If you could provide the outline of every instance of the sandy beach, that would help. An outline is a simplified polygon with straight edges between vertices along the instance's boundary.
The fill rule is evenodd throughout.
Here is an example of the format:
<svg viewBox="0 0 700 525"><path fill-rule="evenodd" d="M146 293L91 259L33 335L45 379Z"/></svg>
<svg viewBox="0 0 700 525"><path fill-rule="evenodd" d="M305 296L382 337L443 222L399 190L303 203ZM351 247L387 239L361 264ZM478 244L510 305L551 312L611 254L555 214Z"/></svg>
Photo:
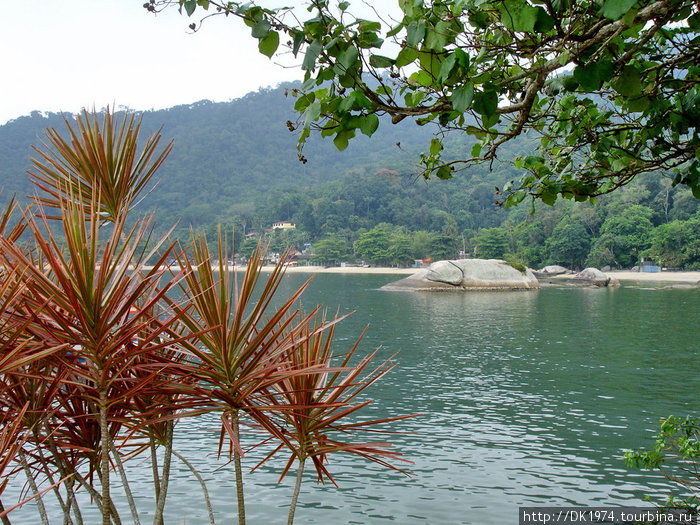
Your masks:
<svg viewBox="0 0 700 525"><path fill-rule="evenodd" d="M606 273L608 276L613 277L621 281L654 282L689 283L695 284L700 282L700 272L694 271L686 272L663 271L655 273L651 273L624 271L611 271Z"/></svg>
<svg viewBox="0 0 700 525"><path fill-rule="evenodd" d="M663 271L656 273L649 273L626 271L610 271L606 274L621 281L652 282L687 283L694 284L700 282L700 272L696 271L692 272L683 272ZM337 273L360 274L381 274L410 275L420 270L416 268L367 267L334 267L312 266L291 266L287 268L287 273ZM271 271L274 266L263 267L263 271Z"/></svg>

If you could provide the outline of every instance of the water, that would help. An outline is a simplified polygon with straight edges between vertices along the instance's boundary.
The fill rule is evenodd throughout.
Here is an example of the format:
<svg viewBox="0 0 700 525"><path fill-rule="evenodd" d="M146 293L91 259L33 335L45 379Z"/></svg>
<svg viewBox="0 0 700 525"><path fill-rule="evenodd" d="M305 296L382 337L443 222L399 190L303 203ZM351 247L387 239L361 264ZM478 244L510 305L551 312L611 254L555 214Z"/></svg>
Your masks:
<svg viewBox="0 0 700 525"><path fill-rule="evenodd" d="M347 346L367 323L371 324L362 348L382 347L383 357L398 353L397 368L370 393L376 402L369 411L369 417L422 414L394 427L406 432L389 437L412 464L404 465L411 477L341 455L329 464L341 488L315 485L310 474L301 493L297 523L416 524L504 524L517 522L518 505L639 505L643 494L664 494L673 487L657 474L628 470L621 459L624 449L650 446L660 417L697 413L696 397L700 389L700 362L694 328L700 305L700 292L693 290L667 290L626 287L619 289L545 289L535 292L436 294L379 291L380 286L394 279L389 275L318 275L304 297L304 305L327 304L330 311L357 311L339 329L338 342ZM216 458L217 420L211 418L181 422L177 450L193 461L209 481L219 523L232 523L235 513L233 470ZM291 476L277 485L281 460L247 476L249 524L284 522L293 480ZM176 461L167 510L167 523L206 524L199 488L186 469ZM147 473L136 459L131 466L138 497L146 502L151 491ZM35 513L23 510L13 514L13 523L37 523ZM301 275L288 276L287 291L304 281ZM255 452L245 459L250 468L260 456Z"/></svg>

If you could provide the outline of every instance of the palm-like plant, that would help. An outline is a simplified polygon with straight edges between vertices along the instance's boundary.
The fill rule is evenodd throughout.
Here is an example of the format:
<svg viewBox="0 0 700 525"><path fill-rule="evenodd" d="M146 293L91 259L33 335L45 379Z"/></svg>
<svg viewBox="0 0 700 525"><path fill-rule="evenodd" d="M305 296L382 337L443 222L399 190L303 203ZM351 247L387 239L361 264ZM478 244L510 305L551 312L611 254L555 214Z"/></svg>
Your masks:
<svg viewBox="0 0 700 525"><path fill-rule="evenodd" d="M264 251L259 245L240 281L227 268L230 253L227 237L219 231L215 265L205 236L193 234L190 246L178 250L164 237L152 240L149 218L128 225L127 217L170 150L170 143L158 154L159 135L151 136L139 154L137 118L126 114L119 121L108 110L103 117L85 112L72 124L66 120L68 139L51 129L29 175L41 193L11 228L13 205L0 218L0 416L0 470L9 465L17 453L29 477L41 471L53 488L66 479L63 492L55 490L67 523L83 524L74 490L84 488L100 508L103 525L121 524L111 493L110 478L114 465L129 488L122 461L151 449L156 499L154 525L162 525L171 456L175 423L182 416L217 411L221 417L220 453L226 437L235 464L239 523L246 523L242 471L241 421L253 423L279 443L271 455L287 448L291 454L281 477L286 475L297 458L300 467L289 520L291 524L306 460L312 460L319 480L334 480L324 463L332 452L349 452L393 468L389 461L398 457L382 443L344 441L342 437L398 418L345 423L346 418L369 403L357 397L391 368L389 361L370 367L374 354L356 360L358 341L336 364L330 348L338 317L327 322L317 309L304 316L296 304L309 281L283 300L278 297L287 259L285 255L263 283ZM30 249L19 244L20 234L27 232L34 241ZM163 470L159 471L155 448L164 447ZM175 274L165 261L174 255L181 269ZM138 511L127 490L134 524L139 524ZM169 291L179 285L182 298L168 297ZM194 468L182 458L202 483Z"/></svg>
<svg viewBox="0 0 700 525"><path fill-rule="evenodd" d="M149 270L144 265L165 242L156 242L151 252L140 247L148 241L148 221L140 221L128 230L125 224L126 214L118 215L104 244L100 240L100 216L96 199L97 195L93 195L93 202L88 209L80 202L59 196L58 206L62 217L61 232L65 240L65 247L59 244L47 219L41 216L24 215L44 264L40 266L15 243L0 238L3 265L18 274L26 291L26 312L31 321L26 330L38 339L55 341L72 347L72 352L84 362L73 365L72 372L83 381L81 392L96 408L100 432L100 465L97 471L101 484L103 523L109 525L111 511L109 454L115 437L115 410L125 399L136 394L143 384L125 380L125 371L136 365L143 356L162 347L153 334L135 344L130 344L135 334L151 329L156 322L166 326L176 318L146 318L142 315L129 316L130 308L137 304L142 305L140 313L152 311L177 279L160 288L160 281L169 271L164 262L169 252L168 246Z"/></svg>
<svg viewBox="0 0 700 525"><path fill-rule="evenodd" d="M285 376L268 391L269 403L279 402L281 410L275 411L290 438L276 447L258 466L264 463L285 447L289 448L290 456L280 476L280 481L286 476L296 460L298 464L296 481L288 517L288 525L293 523L306 460L312 460L319 482L326 480L337 484L326 466L329 455L341 452L359 456L395 470L400 470L388 461L400 459L402 454L386 449L392 445L387 442L350 442L345 440L359 431L374 432L386 432L373 427L413 416L403 416L371 420L357 420L350 422L345 421L372 402L368 399L362 400L358 398L366 389L378 381L394 367L389 359L371 368L377 350L359 359L357 353L363 334L359 336L351 348L343 355L334 355L332 347L337 320L327 324L323 319L319 322L328 329L318 330L316 326L307 325L302 332L294 335L295 341L289 353L289 365L296 370L306 370L310 372Z"/></svg>
<svg viewBox="0 0 700 525"><path fill-rule="evenodd" d="M38 156L32 159L33 169L28 172L31 179L44 194L39 199L42 205L59 210L61 201L72 200L83 204L87 213L98 213L101 219L114 222L118 216L132 209L158 169L165 160L172 148L172 140L159 152L160 133L155 133L146 140L143 148L139 151L140 120L132 113L125 113L117 119L108 108L102 115L85 111L77 117L74 127L66 117L65 122L69 137L65 139L56 129L47 130L47 138L42 148L34 148ZM98 210L89 209L98 191Z"/></svg>
<svg viewBox="0 0 700 525"><path fill-rule="evenodd" d="M189 256L184 250L178 257L180 266L185 270L182 286L188 304L194 307L190 313L173 303L173 308L181 313L183 322L192 333L198 333L197 342L187 346L187 350L195 359L182 368L182 374L196 379L196 383L186 388L187 393L199 399L202 405L221 414L222 436L227 434L231 446L236 478L239 523L245 523L245 509L241 459L243 452L240 442L240 419L242 415L249 417L273 436L285 442L287 438L268 413L271 407L256 402L268 388L286 375L297 373L285 361L295 334L304 329L312 317L301 318L293 306L308 284L304 284L279 305L272 306L282 280L288 256L284 255L256 294L256 287L259 283L264 256L260 245L253 254L239 285L235 273L226 268L229 257L226 238L219 229L217 253L218 263L212 264L213 260L206 238L202 235L193 235Z"/></svg>

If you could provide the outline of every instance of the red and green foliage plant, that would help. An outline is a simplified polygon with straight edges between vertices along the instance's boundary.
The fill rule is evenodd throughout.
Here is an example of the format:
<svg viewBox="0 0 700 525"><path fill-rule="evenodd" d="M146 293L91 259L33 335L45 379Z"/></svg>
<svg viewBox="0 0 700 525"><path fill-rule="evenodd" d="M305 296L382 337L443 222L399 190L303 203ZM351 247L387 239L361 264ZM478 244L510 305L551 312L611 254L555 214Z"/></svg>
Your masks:
<svg viewBox="0 0 700 525"><path fill-rule="evenodd" d="M292 454L283 478L295 457L301 462L289 520L291 524L305 459L312 458L320 480L334 480L324 463L332 452L348 452L387 466L398 454L386 451L387 443L349 443L333 437L401 418L346 423L342 422L368 404L357 397L392 368L387 362L365 375L374 353L351 364L360 340L334 365L331 348L337 318L327 322L317 308L304 315L297 303L309 281L280 302L279 293L285 269L286 255L263 282L264 249L258 247L240 281L225 265L232 255L225 235L219 233L215 264L205 236L193 234L191 244L182 248L164 237L154 239L149 218L129 221L129 213L170 150L170 144L157 153L158 135L151 137L138 155L138 122L131 114L118 119L109 112L101 116L84 112L68 129L69 141L53 129L30 174L40 192L23 212L16 226L9 228L13 204L0 221L0 402L0 464L3 490L10 474L25 473L43 523L50 522L39 489L47 481L63 514L64 523L82 525L85 521L77 493L84 490L96 504L103 525L122 523L113 495L112 479L118 471L134 523L140 523L140 511L131 492L124 462L136 457L150 459L153 475L155 525L163 525L172 456L182 459L202 485L212 524L214 517L202 477L173 447L177 420L211 411L221 415L220 453L227 439L236 470L239 523L245 523L241 435L244 423L261 429L275 445L272 457L285 448ZM30 242L19 242L23 232Z"/></svg>

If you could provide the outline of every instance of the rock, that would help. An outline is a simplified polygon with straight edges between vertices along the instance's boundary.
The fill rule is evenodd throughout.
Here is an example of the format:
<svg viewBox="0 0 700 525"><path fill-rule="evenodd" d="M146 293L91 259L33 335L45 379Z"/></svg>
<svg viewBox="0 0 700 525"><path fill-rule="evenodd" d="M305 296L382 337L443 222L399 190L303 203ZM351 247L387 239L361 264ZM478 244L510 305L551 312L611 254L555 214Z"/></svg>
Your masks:
<svg viewBox="0 0 700 525"><path fill-rule="evenodd" d="M544 276L552 276L566 274L572 274L572 271L562 266L556 265L550 265L544 267L540 269L537 273L541 274Z"/></svg>
<svg viewBox="0 0 700 525"><path fill-rule="evenodd" d="M612 270L612 268L608 265L601 268L602 273L603 272L608 272Z"/></svg>
<svg viewBox="0 0 700 525"><path fill-rule="evenodd" d="M388 290L410 290L433 291L458 290L499 290L536 289L540 286L536 277L530 269L519 270L501 260L467 259L446 261L437 261L426 269L421 270L407 278L388 284L381 288Z"/></svg>
<svg viewBox="0 0 700 525"><path fill-rule="evenodd" d="M619 281L606 275L606 274L599 270L591 267L585 269L572 277L572 281L581 281L594 286L604 287L607 286L619 286Z"/></svg>

